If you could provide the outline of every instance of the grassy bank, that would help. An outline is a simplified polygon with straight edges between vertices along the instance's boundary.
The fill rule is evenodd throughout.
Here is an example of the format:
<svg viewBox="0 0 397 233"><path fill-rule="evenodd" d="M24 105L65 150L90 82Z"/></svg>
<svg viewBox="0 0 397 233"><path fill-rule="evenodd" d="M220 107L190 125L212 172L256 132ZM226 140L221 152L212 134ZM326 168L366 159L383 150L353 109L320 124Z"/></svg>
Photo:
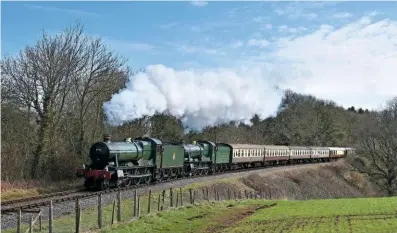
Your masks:
<svg viewBox="0 0 397 233"><path fill-rule="evenodd" d="M397 226L396 210L397 204L397 197L391 198L368 198L313 200L307 201L277 201L251 200L235 202L229 201L184 208L161 213L154 216L146 216L132 223L114 227L101 231L106 233L121 232L212 232L291 232L295 233L302 232L368 232L379 233L396 232Z"/></svg>
<svg viewBox="0 0 397 233"><path fill-rule="evenodd" d="M29 197L46 194L50 193L63 191L76 188L81 187L82 183L80 179L80 181L65 181L55 182L31 181L23 181L13 182L1 181L1 201L11 200Z"/></svg>

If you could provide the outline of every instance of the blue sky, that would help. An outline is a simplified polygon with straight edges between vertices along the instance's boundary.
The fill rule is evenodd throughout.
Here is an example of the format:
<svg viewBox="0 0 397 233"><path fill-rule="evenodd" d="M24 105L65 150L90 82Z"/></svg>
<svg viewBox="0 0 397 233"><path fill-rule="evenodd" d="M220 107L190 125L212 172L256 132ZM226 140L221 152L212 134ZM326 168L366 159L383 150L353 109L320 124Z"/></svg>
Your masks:
<svg viewBox="0 0 397 233"><path fill-rule="evenodd" d="M389 87L397 72L396 38L397 2L152 2L30 2L2 2L2 54L15 54L26 45L33 45L40 36L43 29L51 33L57 33L77 19L84 23L87 33L94 36L101 36L110 47L129 59L129 63L135 70L151 64L160 64L177 70L194 69L215 70L221 68L230 69L244 76L260 76L265 79L269 79L269 83L334 100L344 105L357 105L367 107L377 107L397 92ZM342 82L346 83L342 89L338 87ZM364 71L367 66L371 75ZM354 90L354 94L346 93ZM372 95L368 95L369 89Z"/></svg>

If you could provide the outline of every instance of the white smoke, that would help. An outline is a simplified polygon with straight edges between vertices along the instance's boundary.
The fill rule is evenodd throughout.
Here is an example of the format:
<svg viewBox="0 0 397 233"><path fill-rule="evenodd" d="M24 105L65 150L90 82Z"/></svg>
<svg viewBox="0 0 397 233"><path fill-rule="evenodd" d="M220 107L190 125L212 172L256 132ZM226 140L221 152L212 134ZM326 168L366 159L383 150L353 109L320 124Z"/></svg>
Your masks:
<svg viewBox="0 0 397 233"><path fill-rule="evenodd" d="M130 77L126 87L113 96L109 102L104 103L103 107L109 123L114 126L146 116L151 116L157 113L169 113L177 117L182 117L183 124L190 128L199 130L206 126L211 126L232 121L250 124L250 120L254 114L258 114L262 119L275 113L282 97L282 93L275 88L273 84L266 82L263 77L241 76L231 70L205 71L201 72L193 71L179 71L160 65L150 65L142 72Z"/></svg>

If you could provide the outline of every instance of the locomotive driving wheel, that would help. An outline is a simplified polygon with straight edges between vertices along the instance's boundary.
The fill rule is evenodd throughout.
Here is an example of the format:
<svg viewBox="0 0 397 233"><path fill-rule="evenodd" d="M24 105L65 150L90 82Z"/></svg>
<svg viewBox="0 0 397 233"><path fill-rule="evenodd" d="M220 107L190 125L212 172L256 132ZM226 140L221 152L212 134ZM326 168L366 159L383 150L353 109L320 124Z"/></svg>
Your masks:
<svg viewBox="0 0 397 233"><path fill-rule="evenodd" d="M110 188L110 184L109 180L105 179L105 180L98 181L100 182L99 185L100 190L108 190Z"/></svg>
<svg viewBox="0 0 397 233"><path fill-rule="evenodd" d="M142 177L135 177L134 179L133 177L133 182L135 185L139 185L142 181ZM135 169L134 175L141 175L141 172L137 169L136 171Z"/></svg>
<svg viewBox="0 0 397 233"><path fill-rule="evenodd" d="M148 175L143 178L144 183L149 184L150 184L152 177L152 175L149 169L146 169L145 172L146 175Z"/></svg>
<svg viewBox="0 0 397 233"><path fill-rule="evenodd" d="M124 186L128 187L132 185L132 178L127 178L124 182Z"/></svg>

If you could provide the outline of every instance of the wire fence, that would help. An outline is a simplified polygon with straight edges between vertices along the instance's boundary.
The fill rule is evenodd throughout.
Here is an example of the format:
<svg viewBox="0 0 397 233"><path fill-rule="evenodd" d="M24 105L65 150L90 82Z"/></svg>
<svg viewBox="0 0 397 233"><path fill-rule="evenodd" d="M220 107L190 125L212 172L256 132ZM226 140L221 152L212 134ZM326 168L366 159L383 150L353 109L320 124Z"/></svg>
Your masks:
<svg viewBox="0 0 397 233"><path fill-rule="evenodd" d="M72 232L79 233L83 231L97 230L112 226L117 223L134 221L145 215L152 215L162 211L191 205L230 200L255 199L272 199L270 190L252 191L254 190L239 190L211 188L206 187L197 189L180 188L171 188L155 193L150 190L145 193L140 193L134 189L133 197L122 200L122 193L119 191L114 199L107 204L103 204L103 199L102 194L98 194L96 205L83 209L81 204L82 200L76 199L74 211L74 218L72 212L70 215L61 217L54 221L54 211L52 201L49 202L48 219L43 219L43 212L41 209L35 217L31 216L28 225L22 224L22 212L20 209L17 215L17 233L40 232Z"/></svg>

